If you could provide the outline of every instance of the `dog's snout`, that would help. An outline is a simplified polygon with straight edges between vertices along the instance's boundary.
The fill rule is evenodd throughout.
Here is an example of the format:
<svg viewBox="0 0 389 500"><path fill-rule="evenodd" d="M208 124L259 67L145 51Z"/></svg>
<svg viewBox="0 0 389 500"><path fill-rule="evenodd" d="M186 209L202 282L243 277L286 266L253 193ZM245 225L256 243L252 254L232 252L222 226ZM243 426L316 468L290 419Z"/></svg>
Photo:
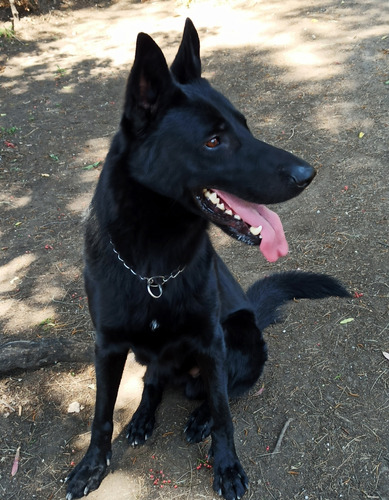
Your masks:
<svg viewBox="0 0 389 500"><path fill-rule="evenodd" d="M296 165L291 168L289 173L290 177L297 187L302 189L308 186L315 176L316 172L314 168L308 164L300 165Z"/></svg>

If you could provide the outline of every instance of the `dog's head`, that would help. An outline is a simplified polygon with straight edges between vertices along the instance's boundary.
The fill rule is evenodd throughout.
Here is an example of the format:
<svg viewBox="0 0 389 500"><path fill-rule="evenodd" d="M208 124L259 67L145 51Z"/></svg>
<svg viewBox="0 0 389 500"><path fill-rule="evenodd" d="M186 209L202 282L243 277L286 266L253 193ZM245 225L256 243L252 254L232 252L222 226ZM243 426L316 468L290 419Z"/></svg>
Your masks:
<svg viewBox="0 0 389 500"><path fill-rule="evenodd" d="M129 142L131 151L130 174L140 183L166 197L171 198L215 223L233 237L248 244L259 245L264 256L271 262L288 253L288 247L279 217L263 204L280 203L297 195L312 181L316 171L308 164L290 153L267 144L254 138L247 126L245 118L222 94L217 91L201 76L200 45L197 32L191 21L187 19L181 44L170 70L162 52L152 38L142 32L138 35L135 59L128 81L122 124L122 130Z"/></svg>

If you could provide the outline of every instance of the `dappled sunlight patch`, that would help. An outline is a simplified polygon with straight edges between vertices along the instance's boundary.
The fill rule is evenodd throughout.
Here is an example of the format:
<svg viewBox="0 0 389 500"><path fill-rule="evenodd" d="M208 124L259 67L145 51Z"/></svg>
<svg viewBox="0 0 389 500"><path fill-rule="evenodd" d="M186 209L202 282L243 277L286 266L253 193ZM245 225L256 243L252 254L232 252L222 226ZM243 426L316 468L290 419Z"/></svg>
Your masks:
<svg viewBox="0 0 389 500"><path fill-rule="evenodd" d="M63 297L65 292L60 286L46 281L44 288L39 282L32 293L33 300L35 304L40 304L38 305L44 306L52 301L61 300Z"/></svg>
<svg viewBox="0 0 389 500"><path fill-rule="evenodd" d="M298 47L286 52L285 59L293 65L298 65L306 67L307 66L318 66L321 64L321 60L311 49L306 47L302 48L303 47Z"/></svg>
<svg viewBox="0 0 389 500"><path fill-rule="evenodd" d="M53 282L49 283L46 281L44 288L39 282L26 300L21 300L20 291L29 288L28 282L32 277L28 275L32 265L37 259L33 253L29 253L17 257L0 267L0 293L7 294L0 302L0 316L2 317L4 333L17 333L26 329L36 327L49 318L54 318L56 313L53 300L63 297L64 293L63 289L57 284Z"/></svg>
<svg viewBox="0 0 389 500"><path fill-rule="evenodd" d="M116 500L141 499L147 498L144 496L145 490L144 481L142 477L139 477L139 472L133 473L131 471L131 463L120 463L119 468L115 468L114 474L108 474L104 480L104 490L101 489L94 492L91 496L91 500L103 500L107 500L107 491L115 493L111 496ZM168 500L179 497L175 495L169 496L163 495L159 497Z"/></svg>
<svg viewBox="0 0 389 500"><path fill-rule="evenodd" d="M117 404L116 406L118 409L126 407L131 404L136 400L140 399L143 388L142 374L129 376L125 374L123 378L118 396Z"/></svg>
<svg viewBox="0 0 389 500"><path fill-rule="evenodd" d="M18 87L14 87L15 79L27 71L36 81L53 80L58 67L64 70L66 75L86 80L111 76L114 69L120 71L131 65L137 33L141 30L152 35L164 48L168 56L172 56L175 49L174 43L181 35L184 17L190 16L202 35L201 45L203 57L214 54L215 50L254 47L259 50L268 52L267 58L278 68L287 68L293 78L302 80L323 79L339 74L342 69L336 66L342 44L348 44L352 35L354 26L361 24L352 11L344 6L341 15L332 13L329 8L320 12L303 5L297 0L285 2L280 0L270 3L256 2L254 6L241 1L215 1L195 0L191 2L172 2L169 6L171 15L166 15L166 2L149 2L147 8L139 3L124 7L120 2L107 8L94 10L92 17L86 16L82 9L74 13L73 30L65 40L60 32L51 34L48 41L46 32L33 52L27 55L23 52L10 58L8 64L10 79L2 84L18 94L29 92L26 84L18 80ZM386 25L382 22L359 31L358 40L382 35ZM77 86L72 82L61 87L62 94L77 93ZM340 22L350 28L341 32L336 27ZM32 18L28 20L37 30L36 20Z"/></svg>
<svg viewBox="0 0 389 500"><path fill-rule="evenodd" d="M294 42L292 34L289 32L285 32L283 33L278 33L274 36L270 38L270 42L273 47L284 47L289 46Z"/></svg>
<svg viewBox="0 0 389 500"><path fill-rule="evenodd" d="M334 94L331 94L327 103L323 103L314 115L314 119L318 129L327 131L332 137L336 137L339 132L346 130L354 131L354 139L358 136L359 129L370 130L374 129L374 121L372 118L366 117L360 107L356 106L354 102L339 102ZM361 116L360 120L355 121L355 117L358 112ZM349 89L350 93L354 90L351 86L355 86L355 82L352 82ZM346 85L344 83L343 88L343 92ZM366 168L363 163L363 168Z"/></svg>
<svg viewBox="0 0 389 500"><path fill-rule="evenodd" d="M35 305L30 305L25 301L21 301L11 298L0 301L0 314L4 322L4 329L3 333L9 333L16 334L21 331L25 331L26 328L30 328L41 324L49 318L55 316L55 309L51 306L42 307L42 305L37 306Z"/></svg>
<svg viewBox="0 0 389 500"><path fill-rule="evenodd" d="M27 81L21 81L16 88L15 86L14 88L14 84L12 80L7 81L9 82L3 82L5 83L1 85L4 89L8 88L9 89L11 94L16 95L20 95L24 94L28 92L28 85Z"/></svg>
<svg viewBox="0 0 389 500"><path fill-rule="evenodd" d="M201 32L201 28L206 29L206 36L202 36L201 45L204 50L219 48L236 47L255 45L260 46L262 41L269 36L269 32L274 28L276 21L272 12L268 14L265 13L266 8L260 7L263 15L260 15L254 10L244 7L248 6L241 2L209 2L199 1L191 4L189 9L177 9L182 17L176 19L177 26L182 26L182 18L189 15ZM179 33L183 28L178 28Z"/></svg>
<svg viewBox="0 0 389 500"><path fill-rule="evenodd" d="M15 289L25 275L29 267L36 259L33 253L29 254L22 255L13 259L6 264L0 267L0 293L4 293L9 292Z"/></svg>
<svg viewBox="0 0 389 500"><path fill-rule="evenodd" d="M131 352L128 357L121 381L115 408L118 410L126 408L126 412L128 412L127 418L129 418L136 409L136 408L139 403L143 389L143 377L145 372L145 368L136 362L133 354Z"/></svg>
<svg viewBox="0 0 389 500"><path fill-rule="evenodd" d="M0 301L0 315L1 317L5 317L8 315L12 314L14 305L14 301L11 299L4 299Z"/></svg>
<svg viewBox="0 0 389 500"><path fill-rule="evenodd" d="M104 158L110 144L111 137L96 137L96 138L92 138L88 139L85 143L85 148L89 148L89 152L93 152L94 157L99 158ZM114 133L113 131L112 135L112 137Z"/></svg>
<svg viewBox="0 0 389 500"><path fill-rule="evenodd" d="M68 210L72 212L77 213L82 215L86 213L91 200L91 196L89 192L87 193L83 193L72 199L68 204L66 208Z"/></svg>
<svg viewBox="0 0 389 500"><path fill-rule="evenodd" d="M18 197L16 196L10 196L4 193L3 193L1 194L0 195L0 203L3 207L5 210L9 210L17 208L24 208L28 206L32 201L32 196L30 195L26 195Z"/></svg>
<svg viewBox="0 0 389 500"><path fill-rule="evenodd" d="M285 51L283 52L282 59L285 65L289 66L289 70L287 79L299 81L304 80L308 80L312 81L325 79L337 75L340 71L339 66L335 65L335 61L328 60L329 54L321 54L311 47L301 45Z"/></svg>

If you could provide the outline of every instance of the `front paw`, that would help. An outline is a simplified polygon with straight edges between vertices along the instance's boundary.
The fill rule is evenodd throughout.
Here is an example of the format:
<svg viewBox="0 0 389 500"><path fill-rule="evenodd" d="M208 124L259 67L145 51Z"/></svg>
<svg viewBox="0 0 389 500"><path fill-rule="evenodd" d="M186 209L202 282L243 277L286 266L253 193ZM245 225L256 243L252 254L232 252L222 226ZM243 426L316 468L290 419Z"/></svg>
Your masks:
<svg viewBox="0 0 389 500"><path fill-rule="evenodd" d="M128 426L128 431L127 436L128 443L134 447L140 445L144 444L147 440L152 434L154 427L155 423L155 419L154 414L149 414L148 412L138 409L133 416Z"/></svg>
<svg viewBox="0 0 389 500"><path fill-rule="evenodd" d="M215 459L214 468L214 477L213 488L219 495L224 497L227 500L239 500L245 493L248 487L248 479L237 457L236 456L235 461L228 461L224 458L220 460Z"/></svg>
<svg viewBox="0 0 389 500"><path fill-rule="evenodd" d="M188 442L194 443L198 443L202 441L207 438L210 434L212 429L213 422L209 412L208 406L204 404L194 410L190 416L187 423L185 430L186 437Z"/></svg>
<svg viewBox="0 0 389 500"><path fill-rule="evenodd" d="M85 496L90 492L98 488L105 475L106 469L110 465L111 451L105 453L95 449L89 449L85 456L65 480L68 484L67 491L66 500L71 500Z"/></svg>

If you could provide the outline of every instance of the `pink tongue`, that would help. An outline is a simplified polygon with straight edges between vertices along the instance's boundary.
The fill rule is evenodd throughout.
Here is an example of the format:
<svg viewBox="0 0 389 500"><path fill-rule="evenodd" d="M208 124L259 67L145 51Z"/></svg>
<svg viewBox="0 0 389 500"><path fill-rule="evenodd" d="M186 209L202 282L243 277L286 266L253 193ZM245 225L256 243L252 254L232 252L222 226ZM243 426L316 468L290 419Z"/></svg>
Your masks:
<svg viewBox="0 0 389 500"><path fill-rule="evenodd" d="M248 202L226 192L215 190L216 194L237 214L249 225L255 227L262 226L260 250L264 256L269 262L273 262L277 261L279 257L287 255L288 251L288 245L279 216L265 206Z"/></svg>

